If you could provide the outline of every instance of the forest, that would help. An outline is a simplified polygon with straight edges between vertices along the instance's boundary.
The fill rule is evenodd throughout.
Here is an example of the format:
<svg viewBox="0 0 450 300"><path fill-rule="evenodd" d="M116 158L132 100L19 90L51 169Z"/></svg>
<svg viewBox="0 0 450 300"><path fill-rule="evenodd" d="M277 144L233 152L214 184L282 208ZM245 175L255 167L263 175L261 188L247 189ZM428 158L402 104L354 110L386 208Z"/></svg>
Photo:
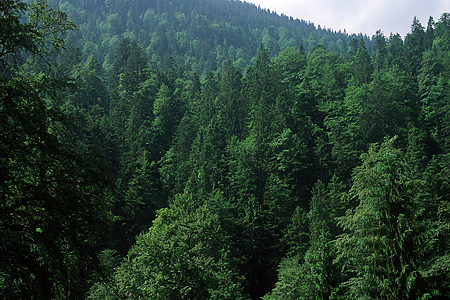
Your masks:
<svg viewBox="0 0 450 300"><path fill-rule="evenodd" d="M411 31L404 37L379 30L371 37L338 32L235 0L0 0L0 256L0 299L197 299L259 299L263 300L332 299L450 299L450 13L444 12L437 21L430 17L425 26L412 15Z"/></svg>

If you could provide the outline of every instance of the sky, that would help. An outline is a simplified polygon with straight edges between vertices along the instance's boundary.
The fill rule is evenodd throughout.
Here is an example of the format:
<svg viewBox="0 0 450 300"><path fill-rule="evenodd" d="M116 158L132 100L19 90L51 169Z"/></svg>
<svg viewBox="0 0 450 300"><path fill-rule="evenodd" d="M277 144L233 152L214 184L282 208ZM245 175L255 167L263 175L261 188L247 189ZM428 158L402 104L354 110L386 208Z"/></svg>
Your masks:
<svg viewBox="0 0 450 300"><path fill-rule="evenodd" d="M432 16L436 22L444 12L450 13L450 0L246 0L246 1L278 13L311 22L322 27L330 28L335 31L344 30L349 34L356 33L362 33L371 37L377 32L380 28L386 37L393 33L398 33L403 37L410 32L412 21L415 16L419 19L420 23L426 28L430 16Z"/></svg>

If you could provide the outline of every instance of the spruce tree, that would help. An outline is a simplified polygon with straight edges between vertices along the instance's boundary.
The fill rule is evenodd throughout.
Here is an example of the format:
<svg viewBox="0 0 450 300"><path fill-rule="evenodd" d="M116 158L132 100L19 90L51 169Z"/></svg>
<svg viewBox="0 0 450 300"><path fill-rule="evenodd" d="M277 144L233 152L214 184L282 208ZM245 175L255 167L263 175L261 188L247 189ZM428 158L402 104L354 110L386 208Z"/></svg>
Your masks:
<svg viewBox="0 0 450 300"><path fill-rule="evenodd" d="M372 145L367 153L362 156L362 165L356 168L353 175L353 185L350 191L350 197L358 202L357 208L346 211L346 215L338 220L345 231L336 241L336 246L338 254L336 261L342 263L351 278L343 284L347 289L347 296L352 299L424 299L431 296L433 292L430 286L426 284L424 269L428 256L432 253L433 237L429 221L425 217L424 205L427 199L420 181L411 178L410 167L405 160L404 154L393 145L396 138L384 141L381 145Z"/></svg>

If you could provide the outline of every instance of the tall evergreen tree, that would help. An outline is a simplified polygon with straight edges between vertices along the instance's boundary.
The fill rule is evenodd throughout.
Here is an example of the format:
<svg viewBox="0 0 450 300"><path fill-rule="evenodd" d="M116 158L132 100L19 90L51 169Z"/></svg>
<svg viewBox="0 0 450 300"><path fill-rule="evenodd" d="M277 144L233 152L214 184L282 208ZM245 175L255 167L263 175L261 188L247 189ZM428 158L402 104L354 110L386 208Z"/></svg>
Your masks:
<svg viewBox="0 0 450 300"><path fill-rule="evenodd" d="M368 153L364 155L362 165L356 168L353 177L353 184L349 195L360 203L354 210L349 210L346 215L338 221L346 232L337 239L338 261L342 262L345 268L352 277L346 283L349 298L356 299L420 299L434 294L434 287L427 284L424 270L427 265L427 258L433 253L434 235L430 220L425 217L427 199L421 182L410 178L410 166L406 163L403 153L393 146L395 138L384 142L380 146L372 145Z"/></svg>
<svg viewBox="0 0 450 300"><path fill-rule="evenodd" d="M378 71L385 67L387 50L386 48L387 44L387 42L386 38L384 34L381 30L377 30L377 31L374 37L374 49L375 53L374 58L374 67L375 71Z"/></svg>
<svg viewBox="0 0 450 300"><path fill-rule="evenodd" d="M406 35L405 42L405 48L406 56L408 64L408 71L414 81L415 80L420 69L420 65L422 57L424 51L427 50L426 46L426 34L424 28L416 17L414 17L411 27L411 32Z"/></svg>

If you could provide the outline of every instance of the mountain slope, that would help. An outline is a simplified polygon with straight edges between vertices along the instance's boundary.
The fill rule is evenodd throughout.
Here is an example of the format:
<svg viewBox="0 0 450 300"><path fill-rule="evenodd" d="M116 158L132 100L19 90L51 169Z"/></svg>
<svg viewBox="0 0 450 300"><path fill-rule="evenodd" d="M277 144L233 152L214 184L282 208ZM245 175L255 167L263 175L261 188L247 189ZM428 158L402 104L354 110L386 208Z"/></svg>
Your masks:
<svg viewBox="0 0 450 300"><path fill-rule="evenodd" d="M158 67L164 66L170 55L180 64L190 64L194 70L203 75L221 68L225 60L231 59L236 67L242 70L254 60L257 49L262 41L273 56L289 47L303 45L307 53L320 43L329 51L337 51L342 55L346 55L348 42L355 36L326 29L316 28L314 24L274 13L246 2L222 0L176 0L170 1L156 0L50 0L51 4L67 12L81 30L69 36L70 43L80 48L84 56L93 53L106 70L110 69L114 51L122 38L134 40L144 49L150 61ZM363 38L370 50L371 44L370 38L361 35L357 38Z"/></svg>

